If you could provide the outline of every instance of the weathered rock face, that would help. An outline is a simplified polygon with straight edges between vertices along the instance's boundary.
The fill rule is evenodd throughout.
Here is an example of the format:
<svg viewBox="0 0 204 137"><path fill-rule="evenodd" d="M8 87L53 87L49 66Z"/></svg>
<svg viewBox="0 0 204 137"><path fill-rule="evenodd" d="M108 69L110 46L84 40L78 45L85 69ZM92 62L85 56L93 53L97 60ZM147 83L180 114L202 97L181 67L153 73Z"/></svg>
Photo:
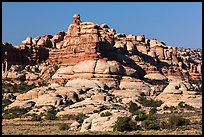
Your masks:
<svg viewBox="0 0 204 137"><path fill-rule="evenodd" d="M192 85L189 85L189 83L186 83L174 76L170 76L172 77L168 77L170 82L168 86L164 89L162 93L157 96L156 99L162 100L166 103L162 104L162 107L167 106L178 106L178 104L182 101L189 105L194 106L192 107L200 108L202 105L201 101L202 99L201 95L198 95L197 92L193 91L192 90Z"/></svg>
<svg viewBox="0 0 204 137"><path fill-rule="evenodd" d="M67 32L59 32L53 36L51 35L37 36L36 38L28 37L23 41L21 46L17 47L4 43L2 44L3 54L3 65L2 63L3 70L8 69L9 66L15 64L27 64L34 65L44 60L48 62L55 61L61 62L61 66L69 67L74 66L75 71L71 71L74 73L83 73L110 74L112 69L113 71L119 70L118 66L114 68L108 66L107 62L114 60L122 65L122 67L126 72L116 74L121 76L126 75L130 75L137 78L139 76L134 72L141 71L142 73L139 77L142 78L145 74L154 73L162 70L162 72L165 76L170 75L181 75L185 77L189 76L195 79L201 79L201 62L199 62L201 55L199 51L195 51L196 56L191 56L194 61L187 59L180 59L194 53L190 51L182 49L182 50L167 45L163 42L161 42L156 39L149 40L143 35L135 36L131 34L127 36L124 34L117 34L114 29L109 28L107 24L103 24L99 25L92 22L82 22L79 14L74 14L72 23L68 28ZM82 71L78 69L89 61L87 60L92 60L99 63L91 65L92 68L86 68L87 70ZM142 58L140 61L133 59L137 55ZM107 61L102 63L100 59L104 59ZM171 72L171 65L175 68ZM93 67L96 67L95 73ZM79 67L75 66L78 63ZM158 63L161 61L165 63Z"/></svg>

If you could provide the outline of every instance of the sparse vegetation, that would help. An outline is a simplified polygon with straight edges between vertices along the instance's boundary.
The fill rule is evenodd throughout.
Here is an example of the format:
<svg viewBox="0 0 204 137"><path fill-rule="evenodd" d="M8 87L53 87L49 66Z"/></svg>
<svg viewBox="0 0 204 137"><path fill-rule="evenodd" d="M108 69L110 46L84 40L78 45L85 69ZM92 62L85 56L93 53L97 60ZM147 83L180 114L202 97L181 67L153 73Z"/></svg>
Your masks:
<svg viewBox="0 0 204 137"><path fill-rule="evenodd" d="M2 90L4 90L4 92L11 93L16 93L16 92L20 93L24 93L36 87L35 83L34 83L30 85L29 86L26 82L22 82L19 84L13 83L15 84L7 83L2 83Z"/></svg>
<svg viewBox="0 0 204 137"><path fill-rule="evenodd" d="M160 129L160 122L155 115L151 114L147 115L146 119L142 122L142 126L146 129L151 129L156 130Z"/></svg>
<svg viewBox="0 0 204 137"><path fill-rule="evenodd" d="M145 107L159 107L164 103L160 100L146 99L148 98L141 96L143 97L139 97L138 102L144 106Z"/></svg>
<svg viewBox="0 0 204 137"><path fill-rule="evenodd" d="M178 115L174 115L174 114L170 116L168 120L169 122L169 126L172 128L176 128L174 127L179 126L188 125L190 121L191 120L182 117Z"/></svg>
<svg viewBox="0 0 204 137"><path fill-rule="evenodd" d="M4 112L3 110L4 115L11 115L9 114L14 115L15 115L15 119L17 117L21 117L29 111L32 109L30 108L25 108L13 107L13 108L5 110Z"/></svg>
<svg viewBox="0 0 204 137"><path fill-rule="evenodd" d="M42 119L41 120L41 115L33 114L35 115L32 115L31 121L41 121Z"/></svg>
<svg viewBox="0 0 204 137"><path fill-rule="evenodd" d="M139 106L135 103L131 101L128 103L129 107L128 110L129 108L129 112L133 113L133 114L142 107Z"/></svg>
<svg viewBox="0 0 204 137"><path fill-rule="evenodd" d="M55 73L55 71L50 71L49 73L51 78Z"/></svg>
<svg viewBox="0 0 204 137"><path fill-rule="evenodd" d="M82 113L80 113L76 115L67 115L62 118L64 118L70 120L75 120L80 123L83 123L84 119L85 119L88 117L86 116Z"/></svg>
<svg viewBox="0 0 204 137"><path fill-rule="evenodd" d="M60 68L58 67L60 66L56 65L54 67L55 72Z"/></svg>
<svg viewBox="0 0 204 137"><path fill-rule="evenodd" d="M9 113L10 114L5 114L3 115L3 119L13 119L19 117L15 114Z"/></svg>
<svg viewBox="0 0 204 137"><path fill-rule="evenodd" d="M42 82L38 82L39 87L46 86L48 86L48 83L44 80L40 81Z"/></svg>
<svg viewBox="0 0 204 137"><path fill-rule="evenodd" d="M68 130L70 128L69 124L65 123L61 123L59 127L59 130Z"/></svg>
<svg viewBox="0 0 204 137"><path fill-rule="evenodd" d="M194 110L194 107L191 106L182 101L178 104L179 109L180 108L186 108L188 110Z"/></svg>
<svg viewBox="0 0 204 137"><path fill-rule="evenodd" d="M156 107L152 107L149 112L149 114L156 114L157 110Z"/></svg>
<svg viewBox="0 0 204 137"><path fill-rule="evenodd" d="M51 111L48 111L47 115L44 117L48 120L55 120L56 118L56 114L58 113L54 110L49 110Z"/></svg>
<svg viewBox="0 0 204 137"><path fill-rule="evenodd" d="M143 121L148 118L147 117L147 116L144 111L140 111L138 109L135 113L136 117L135 118L136 121Z"/></svg>

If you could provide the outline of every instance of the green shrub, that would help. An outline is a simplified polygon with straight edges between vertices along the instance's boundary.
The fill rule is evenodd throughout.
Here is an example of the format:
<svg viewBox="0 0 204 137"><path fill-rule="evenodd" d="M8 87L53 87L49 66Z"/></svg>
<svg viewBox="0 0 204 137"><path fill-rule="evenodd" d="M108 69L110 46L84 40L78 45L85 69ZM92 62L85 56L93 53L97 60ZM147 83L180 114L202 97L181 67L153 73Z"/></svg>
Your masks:
<svg viewBox="0 0 204 137"><path fill-rule="evenodd" d="M128 123L130 127L130 130L140 130L141 128L141 127L131 120L128 122Z"/></svg>
<svg viewBox="0 0 204 137"><path fill-rule="evenodd" d="M128 110L129 108L129 112L134 113L136 113L134 112L138 110L142 107L139 106L135 103L131 101L128 103L129 107Z"/></svg>
<svg viewBox="0 0 204 137"><path fill-rule="evenodd" d="M61 123L59 127L59 130L68 130L70 128L69 124L63 123Z"/></svg>
<svg viewBox="0 0 204 137"><path fill-rule="evenodd" d="M180 108L186 108L188 110L193 110L194 108L194 107L189 105L182 101L178 104L179 109Z"/></svg>
<svg viewBox="0 0 204 137"><path fill-rule="evenodd" d="M132 119L128 117L118 117L116 122L113 128L114 131L121 131L122 132L131 130L130 127L129 123L128 122Z"/></svg>
<svg viewBox="0 0 204 137"><path fill-rule="evenodd" d="M152 114L147 115L147 118L142 122L142 126L146 129L151 129L156 130L160 129L160 123L156 116Z"/></svg>
<svg viewBox="0 0 204 137"><path fill-rule="evenodd" d="M169 123L165 121L161 121L160 123L160 127L163 129L169 129L170 127Z"/></svg>
<svg viewBox="0 0 204 137"><path fill-rule="evenodd" d="M75 117L74 117L76 121L80 122L78 123L83 123L84 119L88 118L82 113L77 114L79 115L75 115Z"/></svg>
<svg viewBox="0 0 204 137"><path fill-rule="evenodd" d="M14 107L10 109L4 111L5 114L9 114L13 113L12 114L17 116L15 117L20 117L25 114L32 109L30 108L24 108Z"/></svg>
<svg viewBox="0 0 204 137"><path fill-rule="evenodd" d="M55 120L56 118L56 114L57 112L53 110L49 111L48 111L47 115L44 117L48 120Z"/></svg>
<svg viewBox="0 0 204 137"><path fill-rule="evenodd" d="M38 84L40 87L44 86L48 86L48 83L44 80L40 82L38 82Z"/></svg>
<svg viewBox="0 0 204 137"><path fill-rule="evenodd" d="M102 117L104 117L112 115L109 111L106 111L104 114L104 112L99 115Z"/></svg>
<svg viewBox="0 0 204 137"><path fill-rule="evenodd" d="M148 119L144 120L142 124L145 129L151 129L156 130L160 129L160 124L158 120L151 120Z"/></svg>
<svg viewBox="0 0 204 137"><path fill-rule="evenodd" d="M147 116L144 111L140 111L138 110L136 111L135 112L135 116L136 114L135 120L138 121L143 121L147 119Z"/></svg>
<svg viewBox="0 0 204 137"><path fill-rule="evenodd" d="M50 76L52 76L56 73L53 71L51 71L49 72Z"/></svg>
<svg viewBox="0 0 204 137"><path fill-rule="evenodd" d="M152 107L149 112L149 114L155 114L157 111L156 107Z"/></svg>
<svg viewBox="0 0 204 137"><path fill-rule="evenodd" d="M99 113L101 111L97 110L93 110L93 113Z"/></svg>
<svg viewBox="0 0 204 137"><path fill-rule="evenodd" d="M143 97L143 96L139 98L138 101L139 103L146 107L160 107L162 103L163 104L164 103L160 100L146 99L146 97Z"/></svg>
<svg viewBox="0 0 204 137"><path fill-rule="evenodd" d="M36 115L32 115L31 121L41 121L42 119L41 120L41 115L38 115L34 114Z"/></svg>
<svg viewBox="0 0 204 137"><path fill-rule="evenodd" d="M9 114L5 114L3 115L3 119L13 119L19 117L17 115L10 113Z"/></svg>
<svg viewBox="0 0 204 137"><path fill-rule="evenodd" d="M113 128L114 131L122 131L120 132L129 131L136 130L140 129L140 126L137 126L135 122L132 121L130 117L118 117L117 120L114 125Z"/></svg>
<svg viewBox="0 0 204 137"><path fill-rule="evenodd" d="M59 66L55 65L54 67L55 73L59 68Z"/></svg>
<svg viewBox="0 0 204 137"><path fill-rule="evenodd" d="M84 119L85 119L88 117L86 116L82 113L80 113L76 115L67 115L63 117L69 120L75 120L80 123L83 123Z"/></svg>
<svg viewBox="0 0 204 137"><path fill-rule="evenodd" d="M179 126L188 125L190 122L190 120L177 115L171 115L168 120L169 120L169 124L171 128L176 128L174 127Z"/></svg>

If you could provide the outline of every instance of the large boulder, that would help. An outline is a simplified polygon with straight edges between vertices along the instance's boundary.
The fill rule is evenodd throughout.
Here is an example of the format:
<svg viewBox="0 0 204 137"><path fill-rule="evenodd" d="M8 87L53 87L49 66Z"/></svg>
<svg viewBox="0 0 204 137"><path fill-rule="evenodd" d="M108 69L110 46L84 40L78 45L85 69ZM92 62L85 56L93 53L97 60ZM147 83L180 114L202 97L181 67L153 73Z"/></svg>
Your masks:
<svg viewBox="0 0 204 137"><path fill-rule="evenodd" d="M115 123L116 122L118 117L131 116L131 113L125 110L110 110L112 111L106 110L102 111L99 114L97 113L92 114L89 118L85 119L83 123L82 122L82 127L80 131L80 132L91 131L113 131L113 127ZM101 114L107 112L105 111L109 111L111 113L111 115L109 116L101 117Z"/></svg>

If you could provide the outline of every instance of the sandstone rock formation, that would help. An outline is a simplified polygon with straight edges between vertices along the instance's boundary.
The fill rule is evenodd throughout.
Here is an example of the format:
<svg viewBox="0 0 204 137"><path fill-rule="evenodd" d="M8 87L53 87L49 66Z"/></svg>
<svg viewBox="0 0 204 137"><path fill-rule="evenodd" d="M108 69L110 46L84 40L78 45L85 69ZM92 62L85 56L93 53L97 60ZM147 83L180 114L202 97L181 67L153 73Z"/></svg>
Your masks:
<svg viewBox="0 0 204 137"><path fill-rule="evenodd" d="M198 81L202 81L202 50L194 49L177 48L166 44L154 38L149 40L145 35L134 36L133 34L126 35L121 33L116 33L115 29L111 28L105 23L100 25L92 22L82 22L79 14L75 14L71 23L66 32L62 31L57 32L54 36L48 34L33 38L29 36L24 40L20 46L13 46L7 42L2 43L2 83L6 82L12 85L26 83L29 85L35 83L35 87L24 93L3 93L3 99L10 100L10 103L3 109L8 110L15 107L22 108L30 108L29 115L38 114L45 114L52 109L58 110L57 117L63 117L67 115L76 115L81 112L88 117L81 125L75 121L71 126L71 130L89 131L113 131L112 127L118 116L131 116L127 109L127 104L132 101L143 107L137 100L141 96L149 98L161 100L164 102L161 107L170 106L176 106L182 101L196 108L202 107L202 97L198 91L199 86L192 84L193 80ZM101 113L106 112L108 109L112 115L105 117L101 117Z"/></svg>

